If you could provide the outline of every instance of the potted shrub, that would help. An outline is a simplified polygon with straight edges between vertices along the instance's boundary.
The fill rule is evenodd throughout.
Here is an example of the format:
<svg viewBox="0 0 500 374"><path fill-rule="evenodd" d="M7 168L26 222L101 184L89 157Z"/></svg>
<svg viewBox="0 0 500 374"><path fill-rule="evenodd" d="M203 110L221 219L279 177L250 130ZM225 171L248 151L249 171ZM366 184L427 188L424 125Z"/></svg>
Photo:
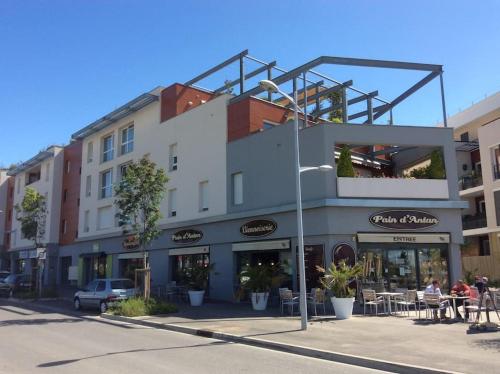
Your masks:
<svg viewBox="0 0 500 374"><path fill-rule="evenodd" d="M330 290L333 295L331 301L335 311L336 319L349 319L352 315L355 291L348 286L356 277L362 274L362 265L358 263L351 267L345 261L341 261L337 266L333 261L326 270L318 266L318 271L324 274L321 278L320 281L324 288Z"/></svg>
<svg viewBox="0 0 500 374"><path fill-rule="evenodd" d="M208 285L209 274L214 270L215 264L210 264L208 265L195 263L192 267L184 269L182 276L184 282L188 288L188 293L191 306L201 306L203 302L204 295Z"/></svg>
<svg viewBox="0 0 500 374"><path fill-rule="evenodd" d="M240 274L241 285L242 289L250 290L253 310L266 310L270 289L274 286L279 286L283 277L280 273L279 265L258 265L256 266L247 266Z"/></svg>

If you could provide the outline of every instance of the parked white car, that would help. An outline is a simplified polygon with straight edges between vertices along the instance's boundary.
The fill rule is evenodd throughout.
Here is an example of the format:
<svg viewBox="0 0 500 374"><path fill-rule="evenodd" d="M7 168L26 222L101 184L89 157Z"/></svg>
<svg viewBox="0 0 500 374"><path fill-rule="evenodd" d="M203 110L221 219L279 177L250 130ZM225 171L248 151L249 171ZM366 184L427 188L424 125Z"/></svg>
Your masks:
<svg viewBox="0 0 500 374"><path fill-rule="evenodd" d="M82 308L98 308L101 313L105 313L108 308L116 303L136 295L138 290L134 287L134 283L129 279L124 279L114 278L112 279L98 279L91 282L82 290L77 291L74 296L74 307L77 311Z"/></svg>

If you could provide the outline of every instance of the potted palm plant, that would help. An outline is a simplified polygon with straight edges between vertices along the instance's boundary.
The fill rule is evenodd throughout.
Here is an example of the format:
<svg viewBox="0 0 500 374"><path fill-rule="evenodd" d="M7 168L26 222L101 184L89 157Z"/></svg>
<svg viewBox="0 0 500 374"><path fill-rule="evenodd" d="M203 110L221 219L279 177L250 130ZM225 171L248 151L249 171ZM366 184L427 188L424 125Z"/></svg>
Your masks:
<svg viewBox="0 0 500 374"><path fill-rule="evenodd" d="M209 274L214 270L215 264L202 264L196 263L190 267L183 270L182 278L184 282L188 288L188 293L190 301L191 306L200 306L203 304L203 300L208 284Z"/></svg>
<svg viewBox="0 0 500 374"><path fill-rule="evenodd" d="M353 309L355 290L349 287L350 283L358 276L362 274L362 265L358 263L353 266L347 265L345 261L341 261L337 266L333 261L327 269L317 267L318 271L324 274L320 279L322 286L326 289L330 290L333 295L331 301L335 311L336 319L347 319L351 317Z"/></svg>
<svg viewBox="0 0 500 374"><path fill-rule="evenodd" d="M266 310L270 289L275 286L279 286L283 278L283 274L280 274L280 269L279 265L259 265L255 266L247 266L240 274L241 288L250 291L251 295L252 306L254 310Z"/></svg>

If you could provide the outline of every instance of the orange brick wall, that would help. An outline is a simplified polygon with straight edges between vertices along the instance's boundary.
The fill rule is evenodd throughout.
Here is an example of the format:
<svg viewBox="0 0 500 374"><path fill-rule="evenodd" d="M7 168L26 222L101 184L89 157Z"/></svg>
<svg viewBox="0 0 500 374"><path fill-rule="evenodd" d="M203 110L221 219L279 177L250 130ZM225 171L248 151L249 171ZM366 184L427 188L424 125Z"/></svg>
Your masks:
<svg viewBox="0 0 500 374"><path fill-rule="evenodd" d="M73 243L77 236L79 217L80 184L81 176L82 150L82 141L76 141L64 148L64 164L62 188L62 194L59 239L61 245L65 245ZM66 220L67 224L66 234L62 232L63 220ZM70 163L70 168L68 173L67 164L68 160ZM66 200L63 199L66 190Z"/></svg>
<svg viewBox="0 0 500 374"><path fill-rule="evenodd" d="M176 83L164 89L161 93L161 122L165 121L200 105L205 101L210 100L215 95L190 87Z"/></svg>

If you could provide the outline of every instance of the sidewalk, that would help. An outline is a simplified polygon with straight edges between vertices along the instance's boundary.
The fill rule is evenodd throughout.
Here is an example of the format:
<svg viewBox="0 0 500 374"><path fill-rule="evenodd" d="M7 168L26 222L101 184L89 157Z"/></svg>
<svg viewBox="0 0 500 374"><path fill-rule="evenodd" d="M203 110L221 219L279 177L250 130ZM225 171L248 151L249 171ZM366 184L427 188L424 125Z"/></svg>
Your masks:
<svg viewBox="0 0 500 374"><path fill-rule="evenodd" d="M429 321L419 320L415 317L385 316L368 316L356 315L350 320L337 321L334 317L317 318L310 321L307 331L300 331L300 321L298 317L281 317L277 311L256 312L248 305L210 303L198 308L183 306L177 314L159 317L140 317L132 319L138 323L200 335L211 336L263 346L268 343L270 348L292 351L301 354L301 347L319 351L314 355L326 358L330 352L330 359L343 359L343 355L357 356L358 362L366 358L418 366L446 371L469 373L483 372L488 373L498 372L500 367L500 332L473 334L467 334L468 325L457 322L434 323ZM361 366L377 367L368 361ZM382 365L378 367L387 370L388 366ZM405 372L403 368L397 372ZM422 372L409 370L407 372Z"/></svg>

